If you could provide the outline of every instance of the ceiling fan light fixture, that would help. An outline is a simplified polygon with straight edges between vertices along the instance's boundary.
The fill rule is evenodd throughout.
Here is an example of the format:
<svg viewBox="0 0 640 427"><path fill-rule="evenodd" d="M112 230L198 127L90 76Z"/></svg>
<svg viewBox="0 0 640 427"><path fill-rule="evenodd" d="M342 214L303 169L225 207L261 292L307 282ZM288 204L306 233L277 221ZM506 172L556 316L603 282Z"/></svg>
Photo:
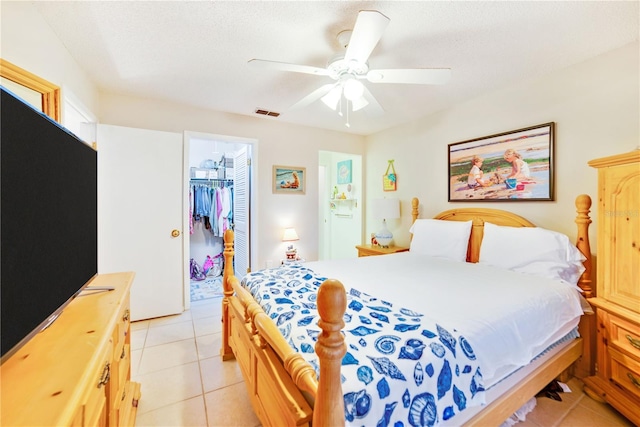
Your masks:
<svg viewBox="0 0 640 427"><path fill-rule="evenodd" d="M369 103L362 95L361 97L353 101L352 102L352 111L357 111L369 105Z"/></svg>
<svg viewBox="0 0 640 427"><path fill-rule="evenodd" d="M346 80L343 85L344 87L344 95L348 100L353 102L361 98L364 92L364 85L358 80L354 76Z"/></svg>
<svg viewBox="0 0 640 427"><path fill-rule="evenodd" d="M321 99L322 102L334 111L335 111L340 100L342 95L342 85L336 85L325 95Z"/></svg>

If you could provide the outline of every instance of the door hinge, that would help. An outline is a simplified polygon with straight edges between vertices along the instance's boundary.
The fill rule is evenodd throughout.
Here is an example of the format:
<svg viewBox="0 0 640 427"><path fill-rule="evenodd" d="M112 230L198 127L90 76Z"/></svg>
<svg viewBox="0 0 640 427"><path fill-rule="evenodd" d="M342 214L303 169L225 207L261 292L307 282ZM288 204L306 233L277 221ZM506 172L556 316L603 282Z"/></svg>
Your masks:
<svg viewBox="0 0 640 427"><path fill-rule="evenodd" d="M247 166L251 166L251 158L247 158Z"/></svg>

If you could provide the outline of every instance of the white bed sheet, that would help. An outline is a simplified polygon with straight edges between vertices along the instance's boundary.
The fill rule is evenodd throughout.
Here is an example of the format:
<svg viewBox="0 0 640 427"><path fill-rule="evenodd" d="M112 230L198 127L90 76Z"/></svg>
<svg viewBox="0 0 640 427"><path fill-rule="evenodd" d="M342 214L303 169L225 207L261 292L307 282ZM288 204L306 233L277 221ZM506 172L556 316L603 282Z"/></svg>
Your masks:
<svg viewBox="0 0 640 427"><path fill-rule="evenodd" d="M347 290L353 288L436 319L444 326L454 328L466 336L478 357L487 389L506 375L527 364L542 351L576 327L583 313L578 292L567 284L479 264L453 261L407 252L387 255L338 260L308 262L303 265L323 276L340 280Z"/></svg>

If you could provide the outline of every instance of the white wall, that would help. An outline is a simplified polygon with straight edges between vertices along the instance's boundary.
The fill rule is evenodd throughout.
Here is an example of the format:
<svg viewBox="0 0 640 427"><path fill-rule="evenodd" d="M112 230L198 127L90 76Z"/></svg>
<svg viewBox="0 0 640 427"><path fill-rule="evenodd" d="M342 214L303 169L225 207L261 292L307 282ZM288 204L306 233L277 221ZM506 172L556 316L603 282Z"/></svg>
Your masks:
<svg viewBox="0 0 640 427"><path fill-rule="evenodd" d="M73 59L69 53L41 16L29 2L7 1L0 1L0 57L60 87L63 99L65 87L70 88L73 93L91 112L96 113L98 106L98 95L96 86L89 79L82 69Z"/></svg>
<svg viewBox="0 0 640 427"><path fill-rule="evenodd" d="M447 144L551 121L556 122L556 202L480 203L476 206L508 209L527 217L539 225L563 231L574 238L574 197L582 192L596 197L596 171L586 165L589 160L634 149L639 142L639 47L637 42L538 80L513 85L425 118L366 138L346 134L278 123L277 119L236 115L186 107L165 102L100 93L29 2L1 2L0 54L3 58L60 86L68 86L87 108L97 115L101 123L178 132L191 131L254 138L258 140L259 164L253 166L258 178L259 267L268 259L276 260L281 258L280 232L284 226L295 223L301 238L296 245L307 259L316 259L318 243L318 150L336 151L363 155L366 178L363 187L367 199L382 197L381 178L389 159L394 159L398 177L398 190L395 195L401 199L402 220L389 223L398 244L409 244L410 199L416 195L421 201L421 217L429 217L443 210L465 205L447 202ZM271 193L271 168L273 164L307 167L307 192L305 196L275 195ZM367 211L365 235L375 230L378 225ZM595 251L595 227L591 227L592 250Z"/></svg>
<svg viewBox="0 0 640 427"><path fill-rule="evenodd" d="M189 131L256 139L254 155L258 158L258 163L253 165L253 173L257 175L257 208L254 212L257 217L258 240L257 257L257 266L263 268L267 260L277 261L283 258L282 230L293 223L300 238L295 246L306 260L318 260L318 177L319 151L324 150L363 155L365 147L364 137L300 126L278 123L277 119L259 116L253 117L188 107L162 101L130 97L113 94L101 93L99 116L101 122L115 125L176 132ZM305 167L307 172L306 195L272 194L272 165L283 165Z"/></svg>
<svg viewBox="0 0 640 427"><path fill-rule="evenodd" d="M363 137L299 126L283 125L273 118L251 117L191 108L155 100L132 98L99 92L35 9L29 2L2 2L0 4L1 31L0 54L3 58L63 88L68 87L81 102L105 124L178 132L189 131L253 138L259 141L254 152L259 158L258 164L253 165L253 171L258 174L257 200L259 204L257 212L259 240L257 266L264 266L266 259L279 260L282 256L281 232L286 225L295 223L301 239L296 245L308 260L317 259L318 237L318 172L318 150L338 151L362 155L365 147ZM306 196L272 194L271 181L272 167L275 164L307 167Z"/></svg>
<svg viewBox="0 0 640 427"><path fill-rule="evenodd" d="M389 227L400 244L409 244L410 202L412 197L420 197L421 217L427 218L447 209L470 207L469 203L448 203L448 144L548 122L556 122L555 166L556 198L551 202L475 202L473 206L510 210L527 218L539 226L563 232L574 239L576 235L574 198L579 194L588 193L594 201L591 214L595 224L590 228L591 250L596 253L595 226L596 222L597 182L597 171L586 164L590 160L637 149L640 140L639 127L640 118L639 103L639 45L637 42L536 80L513 85L414 122L368 137L366 165L367 199L380 197L382 193L380 178L386 167L388 159L395 159L395 166L398 176L398 195L402 202L402 222ZM376 223L367 211L366 232L375 231Z"/></svg>

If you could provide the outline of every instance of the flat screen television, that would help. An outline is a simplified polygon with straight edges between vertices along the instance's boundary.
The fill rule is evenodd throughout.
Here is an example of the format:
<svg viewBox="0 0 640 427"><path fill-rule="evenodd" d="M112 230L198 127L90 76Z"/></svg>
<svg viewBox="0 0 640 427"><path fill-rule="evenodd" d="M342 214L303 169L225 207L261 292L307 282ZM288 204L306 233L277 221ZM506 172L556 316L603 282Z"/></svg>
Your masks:
<svg viewBox="0 0 640 427"><path fill-rule="evenodd" d="M47 116L31 107L5 88L1 86L0 159L0 258L1 352L3 361L60 315L64 315L64 308L89 282L97 273L97 152Z"/></svg>

